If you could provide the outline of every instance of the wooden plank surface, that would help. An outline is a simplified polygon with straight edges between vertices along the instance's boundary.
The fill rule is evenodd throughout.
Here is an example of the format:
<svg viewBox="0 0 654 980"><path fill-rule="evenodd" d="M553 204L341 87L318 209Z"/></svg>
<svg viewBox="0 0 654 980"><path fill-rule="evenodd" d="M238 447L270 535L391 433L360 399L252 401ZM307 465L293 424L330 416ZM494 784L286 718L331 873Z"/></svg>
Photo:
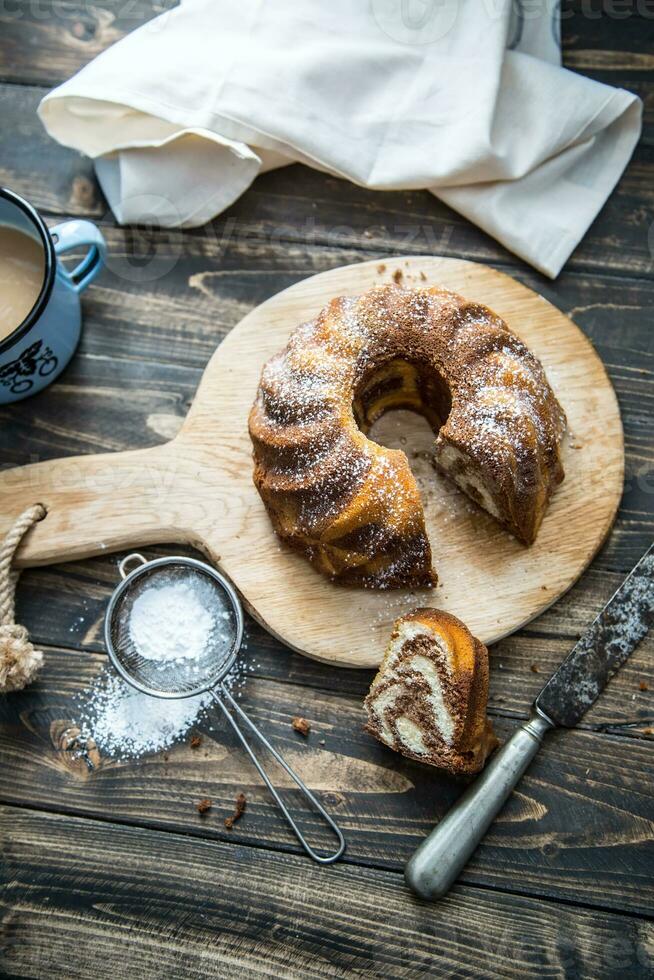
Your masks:
<svg viewBox="0 0 654 980"><path fill-rule="evenodd" d="M33 689L4 700L0 713L0 797L13 802L2 815L0 972L12 976L234 976L489 976L644 977L654 968L651 910L654 686L651 638L631 657L577 731L554 736L451 896L435 908L414 901L405 890L398 870L417 842L462 786L398 758L360 732L361 700L372 675L326 667L294 655L249 621L243 703L267 727L346 827L351 844L346 863L324 872L295 855L285 827L225 732L205 733L199 757L186 743L137 763L102 762L95 772L60 746L61 726L71 714L71 700L102 667L101 618L116 577L116 556L25 572L19 594L19 616L47 648L47 669ZM453 255L495 263L542 293L577 322L596 346L616 387L625 426L628 474L619 519L610 539L580 584L530 627L492 649L490 709L504 738L557 663L654 537L654 365L653 296L654 120L651 79L654 20L646 3L625 11L579 0L562 4L564 64L599 80L636 91L645 99L644 134L625 175L556 283L545 280L427 193L372 193L295 165L263 176L224 216L191 233L115 229L88 160L48 140L34 112L43 94L119 37L172 4L131 1L14 0L0 9L0 116L3 124L0 181L27 195L54 223L72 215L103 221L113 265L85 296L85 332L79 354L57 384L38 397L0 411L0 465L150 445L170 439L185 414L202 371L217 343L248 310L280 289L308 275L354 261L402 252ZM244 785L252 801L246 816L228 837L220 818ZM289 729L289 716L300 710L310 717L314 728L306 743ZM203 823L192 807L209 782L216 809Z"/></svg>
<svg viewBox="0 0 654 980"><path fill-rule="evenodd" d="M91 816L214 839L300 852L263 784L224 724L212 714L194 729L205 734L200 749L190 747L190 737L168 750L137 761L115 761L101 751L91 770L83 745L70 745L64 736L79 718L79 706L106 661L102 655L48 648L46 668L36 686L0 704L0 799L13 803ZM577 731L552 734L462 877L466 882L607 908L654 914L654 895L648 885L654 860L654 791L649 775L654 764L654 742ZM261 649L249 641L239 701L336 817L348 840L346 862L400 870L417 845L458 796L466 784L395 755L363 731L364 716L360 693L344 694L335 670L328 691L295 678L267 678L261 665L253 676L247 667L260 662ZM321 846L330 848L330 836L302 806L296 794L290 794L302 829ZM245 816L228 832L222 826L237 793L243 791L249 800ZM305 716L312 726L307 740L292 730L291 718ZM495 728L503 741L516 723L493 713ZM212 798L214 810L200 818L195 805L204 797ZM290 781L280 773L280 784L288 789Z"/></svg>
<svg viewBox="0 0 654 980"><path fill-rule="evenodd" d="M139 975L178 978L247 976L281 978L458 976L508 979L536 975L556 977L618 977L646 980L654 962L654 926L643 919L554 905L502 892L489 892L458 885L438 907L412 899L398 874L342 865L322 870L290 855L195 840L191 849L183 837L95 821L35 813L5 807L0 813L3 847L0 900L3 923L2 968L11 976L54 976L108 978Z"/></svg>

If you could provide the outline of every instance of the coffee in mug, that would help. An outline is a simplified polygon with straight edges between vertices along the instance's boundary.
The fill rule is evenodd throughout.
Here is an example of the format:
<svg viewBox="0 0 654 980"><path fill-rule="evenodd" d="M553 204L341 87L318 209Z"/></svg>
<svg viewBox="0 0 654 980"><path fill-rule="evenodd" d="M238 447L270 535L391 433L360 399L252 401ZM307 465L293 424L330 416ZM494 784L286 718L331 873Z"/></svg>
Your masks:
<svg viewBox="0 0 654 980"><path fill-rule="evenodd" d="M70 360L80 339L81 329L81 295L103 267L106 251L105 241L99 229L91 222L79 219L70 220L49 228L35 208L14 192L0 186L0 406L39 392L59 376ZM71 268L62 261L68 252L76 253L80 260Z"/></svg>
<svg viewBox="0 0 654 980"><path fill-rule="evenodd" d="M6 338L27 318L37 301L43 285L45 273L45 259L43 246L40 240L17 228L6 225L0 225L0 341Z"/></svg>

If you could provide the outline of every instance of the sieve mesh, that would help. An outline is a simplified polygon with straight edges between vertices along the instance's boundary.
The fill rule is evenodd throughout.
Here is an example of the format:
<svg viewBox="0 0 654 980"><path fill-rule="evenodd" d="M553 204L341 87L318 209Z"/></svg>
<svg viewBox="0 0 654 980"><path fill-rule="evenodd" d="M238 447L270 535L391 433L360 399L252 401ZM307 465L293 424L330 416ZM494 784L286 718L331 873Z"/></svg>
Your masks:
<svg viewBox="0 0 654 980"><path fill-rule="evenodd" d="M168 558L148 563L129 575L115 593L107 611L105 634L108 652L115 666L126 680L146 693L169 698L188 697L210 689L220 682L232 667L242 639L243 620L239 601L233 590L224 579L207 566L191 559ZM184 629L180 611L174 646L170 646L170 630L163 629L164 617L144 639L135 628L135 606L139 599L152 597L152 590L161 590L159 598L164 599L180 587L206 610L211 628L206 630L206 641L198 647L198 637L190 632L188 646L184 641ZM175 611L165 609L166 616L175 615Z"/></svg>

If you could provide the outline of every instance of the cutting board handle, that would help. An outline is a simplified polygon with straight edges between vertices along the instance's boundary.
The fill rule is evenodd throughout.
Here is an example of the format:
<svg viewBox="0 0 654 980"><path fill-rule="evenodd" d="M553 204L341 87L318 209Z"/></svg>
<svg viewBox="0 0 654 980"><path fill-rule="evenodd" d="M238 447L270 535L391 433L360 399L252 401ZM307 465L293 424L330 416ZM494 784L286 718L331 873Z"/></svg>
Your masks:
<svg viewBox="0 0 654 980"><path fill-rule="evenodd" d="M184 477L188 478L188 456L172 450L175 441L149 449L111 454L80 456L33 464L0 472L0 534L4 535L18 515L31 504L40 503L46 508L47 516L28 533L17 555L17 565L46 564L161 542L186 542L192 537L186 528L191 525L179 495L169 492Z"/></svg>

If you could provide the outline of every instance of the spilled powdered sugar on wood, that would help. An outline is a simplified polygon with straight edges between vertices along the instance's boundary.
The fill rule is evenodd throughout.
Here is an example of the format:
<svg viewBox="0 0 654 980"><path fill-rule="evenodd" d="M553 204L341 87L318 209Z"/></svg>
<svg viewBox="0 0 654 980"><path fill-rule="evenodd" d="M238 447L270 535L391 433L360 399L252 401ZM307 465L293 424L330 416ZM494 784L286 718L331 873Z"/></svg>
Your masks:
<svg viewBox="0 0 654 980"><path fill-rule="evenodd" d="M89 689L75 698L76 725L79 729L78 745L95 743L103 754L116 759L136 758L165 749L181 739L203 718L213 699L208 691L189 698L161 699L142 693L122 679L111 667L106 666ZM128 625L130 638L140 656L163 666L196 659L199 663L209 643L228 641L233 634L225 632L230 613L216 599L216 589L197 576L169 581L163 573L157 577L158 583L144 588L133 603ZM254 669L254 664L246 665L239 657L222 683L235 697L239 697L248 673ZM240 650L248 649L245 641Z"/></svg>

